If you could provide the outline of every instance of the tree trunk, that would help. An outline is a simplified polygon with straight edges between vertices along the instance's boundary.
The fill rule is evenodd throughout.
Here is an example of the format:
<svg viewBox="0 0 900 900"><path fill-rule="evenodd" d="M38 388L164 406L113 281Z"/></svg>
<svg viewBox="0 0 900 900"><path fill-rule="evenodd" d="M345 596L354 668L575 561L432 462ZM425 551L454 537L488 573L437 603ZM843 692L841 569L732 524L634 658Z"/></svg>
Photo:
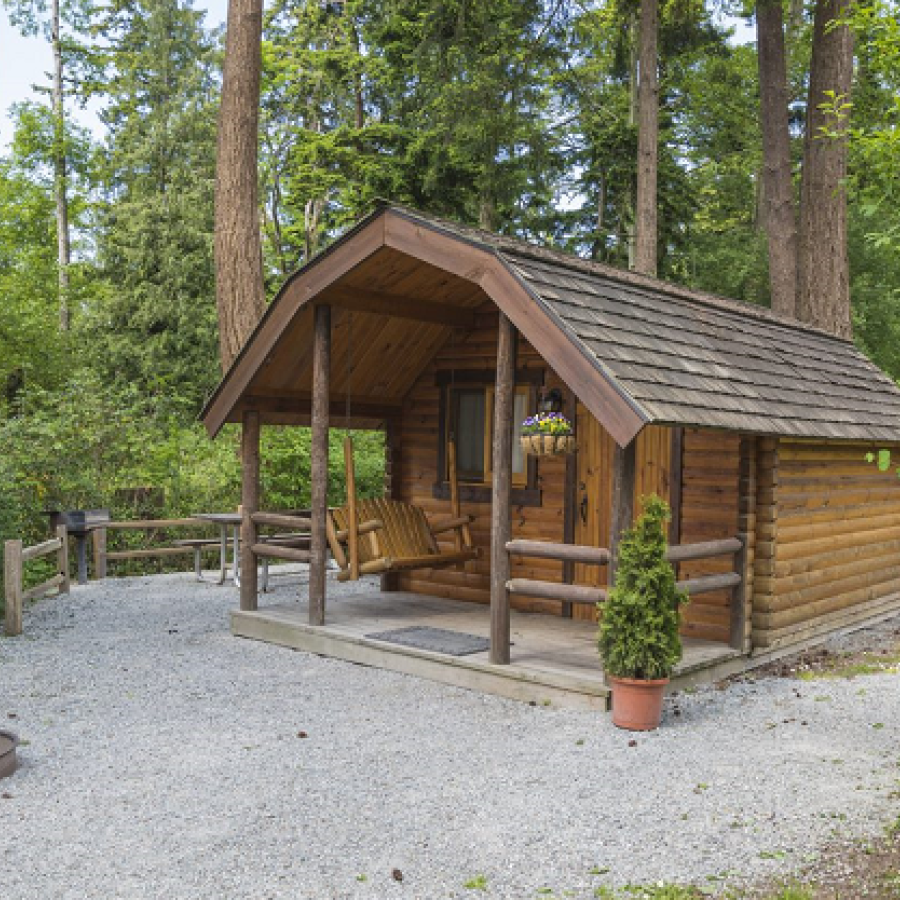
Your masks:
<svg viewBox="0 0 900 900"><path fill-rule="evenodd" d="M262 0L229 0L227 31L218 137L215 197L215 243L216 295L220 334L220 352L223 369L227 370L264 312L265 306L258 200L258 131L261 61Z"/></svg>
<svg viewBox="0 0 900 900"><path fill-rule="evenodd" d="M629 39L629 126L633 128L637 125L639 116L639 79L638 28L637 17L633 12L628 21ZM630 178L623 198L621 217L624 228L627 254L627 264L629 269L635 269L635 222L636 214L634 184Z"/></svg>
<svg viewBox="0 0 900 900"><path fill-rule="evenodd" d="M759 0L756 11L763 163L761 192L762 206L762 223L767 235L772 310L785 315L797 318L797 225L792 183L784 25L781 0Z"/></svg>
<svg viewBox="0 0 900 900"><path fill-rule="evenodd" d="M636 271L655 276L657 272L658 221L657 206L659 115L658 51L658 0L641 0L639 37L638 146L634 267Z"/></svg>
<svg viewBox="0 0 900 900"><path fill-rule="evenodd" d="M58 248L58 294L60 331L67 332L70 328L69 282L70 242L67 190L67 172L63 91L63 69L60 20L60 0L53 0L51 10L51 39L53 59L52 102L54 137L53 157L54 165L54 183Z"/></svg>
<svg viewBox="0 0 900 900"><path fill-rule="evenodd" d="M847 12L850 0L819 0L815 9L800 206L798 304L800 319L845 338L851 336L846 190L843 183L847 173L847 135L849 109L840 120L819 107L824 104L832 106L831 91L836 96L838 105L849 103L853 61L852 34L846 24L831 28L829 24Z"/></svg>

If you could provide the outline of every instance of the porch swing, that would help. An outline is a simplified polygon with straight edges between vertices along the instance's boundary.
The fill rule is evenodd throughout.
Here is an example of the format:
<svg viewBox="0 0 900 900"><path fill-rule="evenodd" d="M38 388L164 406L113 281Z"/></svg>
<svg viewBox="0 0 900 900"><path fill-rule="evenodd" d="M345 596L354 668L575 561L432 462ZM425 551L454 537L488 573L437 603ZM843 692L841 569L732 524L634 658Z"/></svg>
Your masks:
<svg viewBox="0 0 900 900"><path fill-rule="evenodd" d="M461 514L458 484L455 442L451 439L448 445L448 458L451 518L430 522L423 508L410 503L386 498L362 499L357 496L353 440L349 433L350 411L350 359L351 345L348 338L347 429L343 444L346 479L347 504L327 512L326 535L333 557L339 568L338 581L358 580L360 576L459 565L479 557L479 550L473 546L469 527L474 517ZM436 537L453 531L454 545L452 550L441 550Z"/></svg>

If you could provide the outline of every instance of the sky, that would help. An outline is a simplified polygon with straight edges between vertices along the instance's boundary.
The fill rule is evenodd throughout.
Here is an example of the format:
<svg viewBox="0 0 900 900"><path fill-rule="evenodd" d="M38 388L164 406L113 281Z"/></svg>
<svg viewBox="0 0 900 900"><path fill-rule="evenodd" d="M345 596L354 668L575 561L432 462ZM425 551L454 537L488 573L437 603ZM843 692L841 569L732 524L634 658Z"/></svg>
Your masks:
<svg viewBox="0 0 900 900"><path fill-rule="evenodd" d="M52 58L49 44L42 37L24 38L10 22L6 11L0 8L0 154L6 149L12 137L13 127L9 117L9 108L12 104L35 96L33 89L34 84L49 85L49 73L52 67ZM212 27L225 22L227 10L227 0L195 0L194 8L207 11L206 25ZM96 123L95 114L90 111L80 112L76 110L75 115L86 127L91 127Z"/></svg>

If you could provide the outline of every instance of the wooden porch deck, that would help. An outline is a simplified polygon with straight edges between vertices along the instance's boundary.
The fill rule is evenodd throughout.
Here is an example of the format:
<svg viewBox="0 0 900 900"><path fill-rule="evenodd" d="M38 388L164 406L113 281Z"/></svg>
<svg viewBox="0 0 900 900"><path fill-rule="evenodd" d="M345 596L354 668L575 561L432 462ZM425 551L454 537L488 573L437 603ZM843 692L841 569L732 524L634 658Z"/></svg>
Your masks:
<svg viewBox="0 0 900 900"><path fill-rule="evenodd" d="M596 649L596 626L591 623L545 615L511 612L511 664L503 666L489 664L487 651L459 657L397 645L366 637L371 633L411 626L428 626L489 637L490 613L488 606L404 592L383 593L376 590L327 599L325 626L309 626L307 601L268 606L252 612L234 611L231 618L232 633L237 635L514 699L566 706L608 709L609 693ZM673 689L719 678L730 668L740 668L741 653L723 644L688 638L684 639L684 657L673 679Z"/></svg>

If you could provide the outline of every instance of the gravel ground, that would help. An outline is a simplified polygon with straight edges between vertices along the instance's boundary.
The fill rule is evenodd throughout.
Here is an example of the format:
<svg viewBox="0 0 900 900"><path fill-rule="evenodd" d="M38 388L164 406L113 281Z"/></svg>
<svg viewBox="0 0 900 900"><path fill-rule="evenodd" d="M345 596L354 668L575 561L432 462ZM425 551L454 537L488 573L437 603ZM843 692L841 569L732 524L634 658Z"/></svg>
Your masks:
<svg viewBox="0 0 900 900"><path fill-rule="evenodd" d="M592 897L599 886L663 881L702 882L715 892L735 877L756 878L797 870L829 841L878 835L896 815L900 674L808 682L769 677L686 693L669 701L663 729L638 737L616 730L603 714L527 705L229 636L226 615L236 600L235 589L195 584L187 574L113 580L75 589L69 598L44 600L27 612L25 637L0 640L0 724L20 732L22 768L0 787L0 894L3 900L317 898ZM277 600L297 589L280 580ZM464 886L483 875L486 891Z"/></svg>

